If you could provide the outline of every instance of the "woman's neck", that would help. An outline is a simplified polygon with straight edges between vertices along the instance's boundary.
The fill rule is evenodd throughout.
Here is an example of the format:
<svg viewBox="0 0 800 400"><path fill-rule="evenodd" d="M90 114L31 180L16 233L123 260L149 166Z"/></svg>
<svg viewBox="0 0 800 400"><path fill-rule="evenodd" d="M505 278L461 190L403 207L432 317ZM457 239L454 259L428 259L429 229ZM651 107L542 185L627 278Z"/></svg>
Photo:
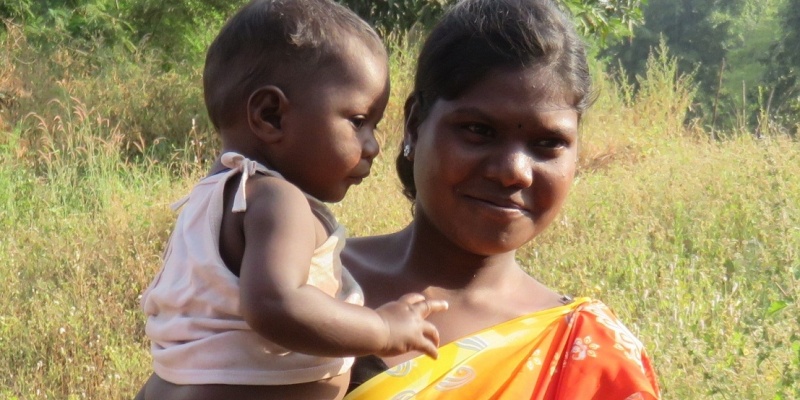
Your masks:
<svg viewBox="0 0 800 400"><path fill-rule="evenodd" d="M407 244L406 251L402 258L404 272L419 282L424 282L429 286L433 286L448 290L455 290L460 291L475 288L485 289L503 284L506 279L517 274L509 274L509 270L520 271L515 258L515 251L489 256L472 253L462 248L444 235L424 218L416 218L401 234Z"/></svg>
<svg viewBox="0 0 800 400"><path fill-rule="evenodd" d="M450 308L445 312L432 314L427 319L438 327L442 345L449 343L468 334L476 332L529 313L559 305L559 296L528 275L516 262L515 251L489 256L479 255L466 250L447 238L437 229L419 218L415 218L414 222L398 233L388 236L391 256L382 252L383 257L391 258L391 273L385 275L379 286L366 286L379 291L377 306L407 291L419 292L429 298L449 301ZM393 366L414 356L407 354L399 357L384 358L388 365ZM376 296L366 290L367 297Z"/></svg>

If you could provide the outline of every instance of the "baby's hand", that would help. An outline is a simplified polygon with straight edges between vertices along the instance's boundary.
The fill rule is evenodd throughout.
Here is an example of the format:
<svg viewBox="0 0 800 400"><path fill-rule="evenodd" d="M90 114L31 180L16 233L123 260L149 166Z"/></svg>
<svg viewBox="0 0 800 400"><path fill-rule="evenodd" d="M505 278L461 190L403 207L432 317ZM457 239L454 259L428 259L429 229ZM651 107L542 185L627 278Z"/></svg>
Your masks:
<svg viewBox="0 0 800 400"><path fill-rule="evenodd" d="M435 359L438 355L439 335L434 325L425 320L431 313L443 311L448 308L448 302L441 300L428 300L421 294L413 293L402 296L399 300L388 303L375 310L383 320L388 332L388 340L382 352L376 355L383 357L390 357L412 351L420 351Z"/></svg>

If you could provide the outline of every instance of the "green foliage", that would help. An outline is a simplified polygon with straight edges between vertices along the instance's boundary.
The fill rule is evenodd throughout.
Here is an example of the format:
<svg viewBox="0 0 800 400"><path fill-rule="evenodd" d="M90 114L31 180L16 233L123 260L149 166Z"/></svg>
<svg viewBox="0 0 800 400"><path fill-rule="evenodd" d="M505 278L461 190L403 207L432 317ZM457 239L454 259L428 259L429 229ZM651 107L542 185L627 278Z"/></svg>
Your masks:
<svg viewBox="0 0 800 400"><path fill-rule="evenodd" d="M13 19L22 20L34 17L33 8L34 4L33 0L7 0L0 4L0 19Z"/></svg>
<svg viewBox="0 0 800 400"><path fill-rule="evenodd" d="M27 38L31 42L43 47L55 47L66 41L70 41L92 47L98 41L106 45L122 44L126 46L132 46L131 38L132 28L128 22L124 21L117 2L109 0L77 0L71 1L55 0L43 2L21 1L7 4L0 8L0 18L8 19L24 26Z"/></svg>
<svg viewBox="0 0 800 400"><path fill-rule="evenodd" d="M633 27L642 20L641 5L648 0L555 0L573 15L578 31L584 35L603 42L608 38L625 36L629 35ZM406 32L418 25L423 30L430 27L447 7L453 4L454 0L379 0L375 1L359 0L339 0L339 2L349 7L372 24L384 34Z"/></svg>
<svg viewBox="0 0 800 400"><path fill-rule="evenodd" d="M563 0L562 2L574 17L578 31L587 37L599 37L600 41L604 43L606 39L626 37L631 35L634 27L643 21L642 6L649 0Z"/></svg>
<svg viewBox="0 0 800 400"><path fill-rule="evenodd" d="M236 1L214 0L190 0L172 1L150 0L133 0L126 7L125 14L135 30L135 36L139 42L143 41L161 50L170 55L170 59L177 63L182 58L187 58L191 61L198 62L204 59L205 50L221 27L224 21L246 2L242 0Z"/></svg>
<svg viewBox="0 0 800 400"><path fill-rule="evenodd" d="M38 1L18 0L14 2L4 2L0 7L0 19L10 20L24 27L27 39L31 44L44 49L53 49L65 45L82 47L87 51L95 51L99 48L120 45L133 52L144 42L162 51L164 63L168 66L188 59L192 61L200 60L205 48L226 17L244 3L215 0L186 0L178 1L134 0L123 2L115 0L60 0Z"/></svg>

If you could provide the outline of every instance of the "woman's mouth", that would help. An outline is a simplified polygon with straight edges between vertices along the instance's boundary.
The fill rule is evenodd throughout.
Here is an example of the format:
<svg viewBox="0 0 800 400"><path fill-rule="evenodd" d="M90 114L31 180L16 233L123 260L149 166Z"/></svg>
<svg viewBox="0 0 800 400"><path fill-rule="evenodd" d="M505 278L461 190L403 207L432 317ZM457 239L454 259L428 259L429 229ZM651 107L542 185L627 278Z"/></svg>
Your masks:
<svg viewBox="0 0 800 400"><path fill-rule="evenodd" d="M485 196L479 196L465 195L464 197L468 200L482 207L493 210L497 212L510 215L510 216L525 215L529 214L529 212L522 202L509 198Z"/></svg>

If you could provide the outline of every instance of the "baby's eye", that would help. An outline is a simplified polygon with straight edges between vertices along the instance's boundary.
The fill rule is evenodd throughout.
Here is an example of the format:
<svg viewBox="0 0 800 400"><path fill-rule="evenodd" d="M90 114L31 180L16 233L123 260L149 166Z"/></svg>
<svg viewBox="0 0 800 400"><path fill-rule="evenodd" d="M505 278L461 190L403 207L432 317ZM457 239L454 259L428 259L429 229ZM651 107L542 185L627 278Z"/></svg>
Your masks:
<svg viewBox="0 0 800 400"><path fill-rule="evenodd" d="M360 116L355 116L350 118L350 121L354 128L359 129L361 129L366 121L366 117L362 115L358 115Z"/></svg>
<svg viewBox="0 0 800 400"><path fill-rule="evenodd" d="M565 147L569 144L565 140L557 138L551 138L547 139L541 140L536 143L536 146L548 148L552 149L556 149Z"/></svg>

